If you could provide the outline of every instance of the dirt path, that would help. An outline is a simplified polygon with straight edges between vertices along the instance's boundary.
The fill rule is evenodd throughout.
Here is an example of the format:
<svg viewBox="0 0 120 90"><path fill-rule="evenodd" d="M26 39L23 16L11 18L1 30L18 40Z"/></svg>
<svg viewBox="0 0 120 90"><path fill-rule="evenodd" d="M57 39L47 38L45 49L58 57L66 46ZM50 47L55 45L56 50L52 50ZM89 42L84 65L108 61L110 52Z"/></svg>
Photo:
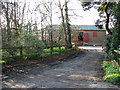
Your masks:
<svg viewBox="0 0 120 90"><path fill-rule="evenodd" d="M101 78L101 77L103 74L101 66L101 63L104 57L104 54L100 51L102 50L93 50L91 51L87 51L84 53L77 56L76 58L68 60L67 61L62 63L63 64L54 65L52 65L56 63L52 63L51 65L47 65L41 68L42 67L35 67L31 69L30 69L28 74L13 74L8 77L5 77L8 79L3 79L3 89L4 87L17 88L117 88L117 86L113 85L110 83L104 82Z"/></svg>

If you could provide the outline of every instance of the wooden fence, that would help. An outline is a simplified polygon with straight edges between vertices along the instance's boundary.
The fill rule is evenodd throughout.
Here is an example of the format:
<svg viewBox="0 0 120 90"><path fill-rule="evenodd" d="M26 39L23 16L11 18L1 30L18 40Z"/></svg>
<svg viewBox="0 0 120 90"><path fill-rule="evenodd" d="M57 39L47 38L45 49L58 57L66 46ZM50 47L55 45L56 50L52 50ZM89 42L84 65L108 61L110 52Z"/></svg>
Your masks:
<svg viewBox="0 0 120 90"><path fill-rule="evenodd" d="M24 52L23 54L24 49L30 49L31 48L38 49L38 52L41 47L31 46L17 47L4 47L0 48L0 49L5 50L10 50L8 51L13 50L14 51L15 50L20 54L18 55L14 55L7 57L2 57L2 60L11 58L15 58L23 57L27 56L25 57L29 56L33 56L37 55L35 56L40 55L44 53L45 54L46 53L50 53L50 55L53 55L54 52L59 52L60 55L62 50L61 51L61 47L66 47L66 45L56 45L54 46L53 47L53 48L56 47L60 48L59 49L59 51L55 51L50 49L50 52L45 52L43 51L35 53L29 54L29 53L25 55ZM51 47L52 46L47 46L45 47L43 48L46 49L47 49ZM76 47L78 45L76 44L72 44L72 46ZM65 49L65 53L67 50L71 50L66 48Z"/></svg>

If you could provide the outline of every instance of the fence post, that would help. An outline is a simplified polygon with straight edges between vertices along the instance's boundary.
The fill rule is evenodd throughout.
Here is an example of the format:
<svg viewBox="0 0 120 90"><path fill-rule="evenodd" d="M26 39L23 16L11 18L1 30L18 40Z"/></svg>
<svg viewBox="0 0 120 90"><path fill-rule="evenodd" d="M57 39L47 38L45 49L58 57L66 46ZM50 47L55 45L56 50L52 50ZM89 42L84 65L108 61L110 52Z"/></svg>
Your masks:
<svg viewBox="0 0 120 90"><path fill-rule="evenodd" d="M51 57L53 53L53 46L52 48L51 46L50 51Z"/></svg>
<svg viewBox="0 0 120 90"><path fill-rule="evenodd" d="M24 55L23 54L22 51L22 47L20 47L20 56Z"/></svg>
<svg viewBox="0 0 120 90"><path fill-rule="evenodd" d="M59 54L61 54L61 46L59 44Z"/></svg>
<svg viewBox="0 0 120 90"><path fill-rule="evenodd" d="M68 47L66 43L65 48L65 52L67 52L67 47Z"/></svg>

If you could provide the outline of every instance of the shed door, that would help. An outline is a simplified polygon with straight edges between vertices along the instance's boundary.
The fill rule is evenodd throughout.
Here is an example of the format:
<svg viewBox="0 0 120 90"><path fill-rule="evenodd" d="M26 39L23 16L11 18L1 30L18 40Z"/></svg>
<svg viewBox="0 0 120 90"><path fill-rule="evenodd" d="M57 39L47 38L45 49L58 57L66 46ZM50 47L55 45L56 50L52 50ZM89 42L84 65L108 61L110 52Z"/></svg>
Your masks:
<svg viewBox="0 0 120 90"><path fill-rule="evenodd" d="M84 33L83 36L83 41L87 43L89 41L89 37L88 33Z"/></svg>
<svg viewBox="0 0 120 90"><path fill-rule="evenodd" d="M79 32L78 35L78 41L83 41L83 32Z"/></svg>

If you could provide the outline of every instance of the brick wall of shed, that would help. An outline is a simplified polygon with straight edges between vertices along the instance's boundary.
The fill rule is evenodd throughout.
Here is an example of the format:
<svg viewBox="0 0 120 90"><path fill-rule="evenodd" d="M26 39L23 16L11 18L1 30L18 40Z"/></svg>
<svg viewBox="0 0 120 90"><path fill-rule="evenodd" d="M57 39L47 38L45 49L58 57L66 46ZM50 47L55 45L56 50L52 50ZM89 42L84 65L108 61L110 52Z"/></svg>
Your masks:
<svg viewBox="0 0 120 90"><path fill-rule="evenodd" d="M97 35L97 37L93 37L93 32L96 32L96 31L79 31L75 30L77 31L73 31L73 37L77 37L76 38L75 40L75 38L72 40L73 42L77 40L78 40L78 36L77 38L79 32L88 33L89 37L88 45L95 45L93 44L98 45L102 45L105 38L106 32L104 31L97 31ZM74 36L74 35L75 35L76 36Z"/></svg>
<svg viewBox="0 0 120 90"><path fill-rule="evenodd" d="M89 42L87 42L91 45L95 44L96 45L102 45L104 41L105 37L105 31L96 31L97 33L97 37L93 37L93 32L96 32L94 31L90 31L89 33L88 31L89 37Z"/></svg>
<svg viewBox="0 0 120 90"><path fill-rule="evenodd" d="M97 31L97 37L93 37L93 32L96 32L94 31L80 31L74 30L74 32L73 30L71 34L72 34L72 42L77 41L78 41L78 34L79 32L88 33L89 34L89 38L88 45L95 45L93 44L98 45L102 45L105 38L106 32L104 31ZM58 41L59 31L58 30L54 30L53 33L53 41ZM61 35L62 40L61 38L60 44L66 44L65 41L65 37L64 39L65 35L64 37L64 32L62 32L62 37ZM74 36L76 38L73 39Z"/></svg>

